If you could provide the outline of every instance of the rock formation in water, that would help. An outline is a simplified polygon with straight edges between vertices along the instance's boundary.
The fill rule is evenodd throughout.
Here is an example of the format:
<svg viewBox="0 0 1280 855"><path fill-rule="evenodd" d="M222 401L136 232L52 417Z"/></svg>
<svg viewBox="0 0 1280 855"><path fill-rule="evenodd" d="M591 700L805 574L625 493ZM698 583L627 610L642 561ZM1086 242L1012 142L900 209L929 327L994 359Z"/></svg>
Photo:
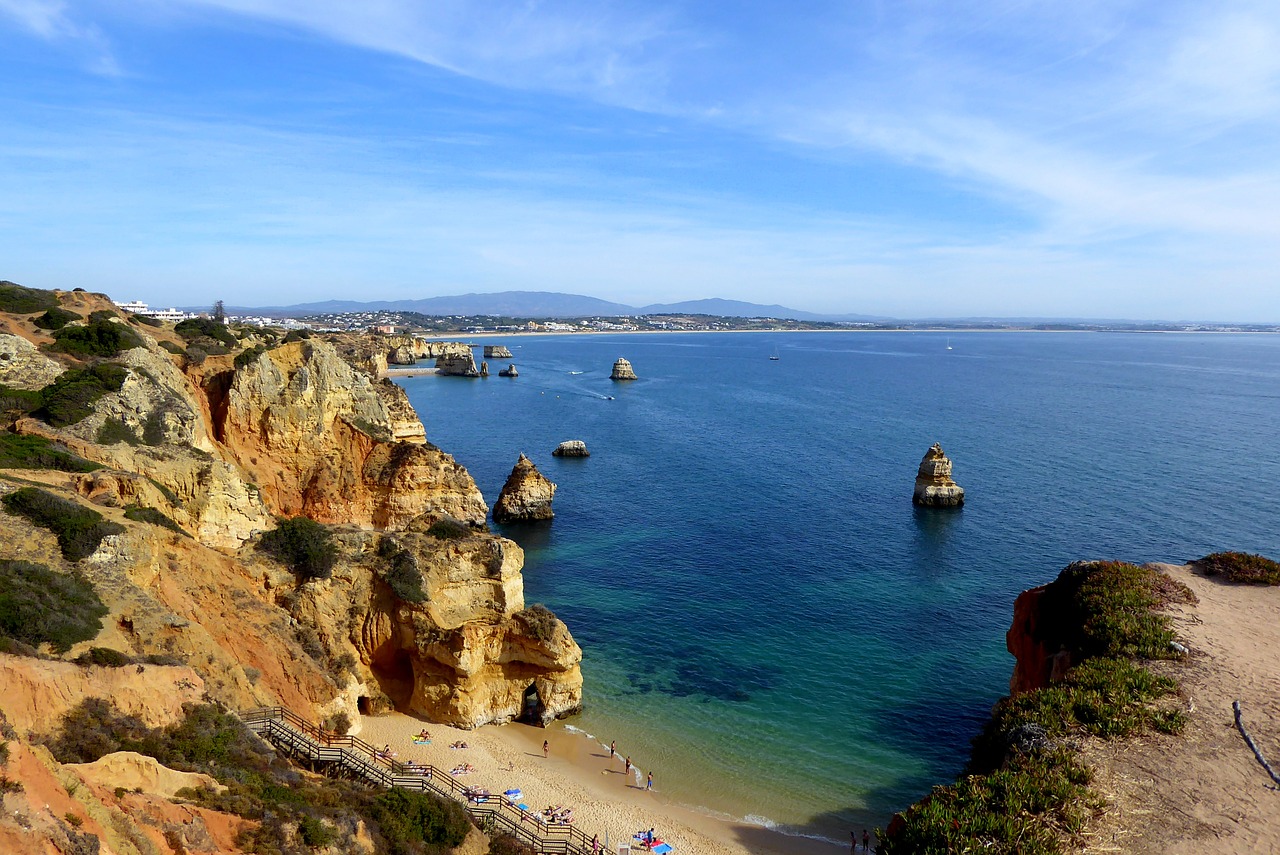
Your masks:
<svg viewBox="0 0 1280 855"><path fill-rule="evenodd" d="M485 345L483 349L483 357L486 359L510 359L514 357L506 346L499 345Z"/></svg>
<svg viewBox="0 0 1280 855"><path fill-rule="evenodd" d="M961 507L964 501L964 490L951 479L952 463L944 454L940 444L935 443L926 453L920 464L915 482L913 497L913 504L928 507Z"/></svg>
<svg viewBox="0 0 1280 855"><path fill-rule="evenodd" d="M485 377L489 376L489 367L487 362L483 361L479 364L479 372L481 377Z"/></svg>
<svg viewBox="0 0 1280 855"><path fill-rule="evenodd" d="M436 359L436 369L438 374L449 376L474 377L481 376L471 351L469 349L464 353L450 353L442 355Z"/></svg>
<svg viewBox="0 0 1280 855"><path fill-rule="evenodd" d="M634 380L638 379L630 362L627 359L619 357L614 363L611 375L611 379L616 381L625 380Z"/></svg>
<svg viewBox="0 0 1280 855"><path fill-rule="evenodd" d="M552 453L555 457L589 457L590 453L584 441L580 440L568 440L560 443Z"/></svg>
<svg viewBox="0 0 1280 855"><path fill-rule="evenodd" d="M500 370L499 369L498 376L505 377L510 377L514 378L519 376L515 363L512 363Z"/></svg>
<svg viewBox="0 0 1280 855"><path fill-rule="evenodd" d="M557 486L542 475L534 464L522 453L506 482L493 509L494 521L500 523L546 520L553 518L552 502Z"/></svg>
<svg viewBox="0 0 1280 855"><path fill-rule="evenodd" d="M403 344L390 349L387 354L387 361L389 365L399 365L401 366L412 365L416 363L416 356L411 345Z"/></svg>
<svg viewBox="0 0 1280 855"><path fill-rule="evenodd" d="M580 650L563 624L542 609L524 609L520 548L486 531L487 507L468 472L424 439L422 427L400 386L376 378L377 358L339 335L354 365L320 335L282 344L279 334L242 330L243 352L193 357L173 327L130 324L143 344L104 357L120 387L102 389L83 412L56 426L31 414L11 421L11 428L102 466L86 473L37 468L0 472L0 495L31 484L121 527L81 561L66 559L53 532L0 506L5 558L36 562L58 573L77 572L90 582L108 610L98 635L65 653L70 659L92 646L186 661L203 682L198 692L238 710L280 703L308 716L399 706L464 727L523 716L541 722L581 706ZM257 547L262 532L277 526L276 518L301 515L332 525L333 576L308 581ZM0 349L48 360L43 377L88 364L62 353L46 357L26 345L53 341L26 316L0 313ZM101 294L55 293L62 306L84 316L117 311ZM8 711L36 695L0 672L0 692ZM86 696L83 686L69 684L63 694L68 705Z"/></svg>

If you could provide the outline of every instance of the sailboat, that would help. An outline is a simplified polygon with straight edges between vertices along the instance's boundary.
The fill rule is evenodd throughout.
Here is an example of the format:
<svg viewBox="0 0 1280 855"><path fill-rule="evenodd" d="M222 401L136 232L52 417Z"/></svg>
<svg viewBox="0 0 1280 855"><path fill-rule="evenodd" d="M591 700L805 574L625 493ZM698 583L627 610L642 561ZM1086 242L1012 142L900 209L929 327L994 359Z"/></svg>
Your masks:
<svg viewBox="0 0 1280 855"><path fill-rule="evenodd" d="M951 347L949 336L947 339L946 350L951 351L949 350L953 350L952 345Z"/></svg>
<svg viewBox="0 0 1280 855"><path fill-rule="evenodd" d="M768 358L772 361L776 361L780 360L780 356L777 348L775 345L774 353Z"/></svg>

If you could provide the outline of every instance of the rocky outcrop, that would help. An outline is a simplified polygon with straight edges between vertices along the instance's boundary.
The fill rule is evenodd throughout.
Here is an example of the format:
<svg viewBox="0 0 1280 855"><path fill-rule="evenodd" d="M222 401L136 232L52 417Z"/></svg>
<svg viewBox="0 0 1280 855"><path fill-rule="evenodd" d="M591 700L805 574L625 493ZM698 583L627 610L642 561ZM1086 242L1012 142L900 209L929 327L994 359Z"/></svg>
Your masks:
<svg viewBox="0 0 1280 855"><path fill-rule="evenodd" d="M913 497L914 504L926 507L961 507L964 502L964 490L951 479L952 463L944 454L940 444L935 443L926 453L920 464L915 482Z"/></svg>
<svg viewBox="0 0 1280 855"><path fill-rule="evenodd" d="M483 349L483 357L486 359L510 359L514 357L506 346L499 345L485 345Z"/></svg>
<svg viewBox="0 0 1280 855"><path fill-rule="evenodd" d="M479 372L481 377L489 377L489 367L487 362L482 361L479 366Z"/></svg>
<svg viewBox="0 0 1280 855"><path fill-rule="evenodd" d="M580 440L568 440L560 443L552 453L555 457L589 457L590 453L584 441Z"/></svg>
<svg viewBox="0 0 1280 855"><path fill-rule="evenodd" d="M224 396L213 395L210 406L221 441L257 486L266 505L279 516L305 515L322 522L348 523L377 528L400 528L419 515L449 516L478 525L483 524L488 508L467 471L434 446L394 441L392 414L382 399L403 394L394 384L381 384L352 368L324 341L308 340L285 345L267 353L228 377Z"/></svg>
<svg viewBox="0 0 1280 855"><path fill-rule="evenodd" d="M387 355L387 362L391 365L412 365L416 363L416 357L412 347L406 344L395 347L390 350Z"/></svg>
<svg viewBox="0 0 1280 855"><path fill-rule="evenodd" d="M500 370L499 369L498 376L515 378L519 376L515 363L512 363Z"/></svg>
<svg viewBox="0 0 1280 855"><path fill-rule="evenodd" d="M64 366L41 353L31 342L17 335L0 334L0 384L15 388L34 390L40 389L52 382L65 370Z"/></svg>
<svg viewBox="0 0 1280 855"><path fill-rule="evenodd" d="M130 751L121 751L105 755L93 763L68 764L63 767L72 771L87 782L108 789L121 788L174 798L180 789L205 787L221 792L227 789L210 776L199 773L178 771L160 764L155 758Z"/></svg>
<svg viewBox="0 0 1280 855"><path fill-rule="evenodd" d="M553 517L552 502L557 486L542 475L534 464L522 453L517 462L502 489L493 511L495 522L502 523L548 520Z"/></svg>
<svg viewBox="0 0 1280 855"><path fill-rule="evenodd" d="M465 353L449 353L439 356L436 360L436 369L438 374L449 376L474 377L481 376L469 347Z"/></svg>
<svg viewBox="0 0 1280 855"><path fill-rule="evenodd" d="M638 379L631 364L627 359L620 357L615 362L612 369L611 380L619 381L626 380L634 380Z"/></svg>
<svg viewBox="0 0 1280 855"><path fill-rule="evenodd" d="M163 727L181 720L183 703L199 703L206 688L203 680L191 667L149 665L123 668L85 667L69 662L0 654L0 696L3 700L3 712L9 723L20 735L45 732L67 712L86 698L109 698L121 712L137 717L149 726Z"/></svg>
<svg viewBox="0 0 1280 855"><path fill-rule="evenodd" d="M1024 591L1015 599L1013 620L1006 634L1006 647L1015 660L1010 682L1010 694L1014 696L1048 686L1064 677L1072 664L1072 654L1060 645L1054 646L1047 640L1044 630L1045 617L1042 613L1042 604L1047 585Z"/></svg>
<svg viewBox="0 0 1280 855"><path fill-rule="evenodd" d="M443 537L429 529L386 535L353 533L340 536L342 560L329 581L307 585L297 593L293 613L300 622L318 627L322 642L335 650L350 650L360 662L358 678L347 690L344 702L351 711L398 708L454 725L468 727L526 717L527 696L536 699L534 719L541 723L581 708L581 651L563 624L544 608L525 609L522 578L523 552L514 542L482 533ZM403 599L404 586L387 582L386 562L373 561L378 553L394 555L401 572L421 578L421 599Z"/></svg>

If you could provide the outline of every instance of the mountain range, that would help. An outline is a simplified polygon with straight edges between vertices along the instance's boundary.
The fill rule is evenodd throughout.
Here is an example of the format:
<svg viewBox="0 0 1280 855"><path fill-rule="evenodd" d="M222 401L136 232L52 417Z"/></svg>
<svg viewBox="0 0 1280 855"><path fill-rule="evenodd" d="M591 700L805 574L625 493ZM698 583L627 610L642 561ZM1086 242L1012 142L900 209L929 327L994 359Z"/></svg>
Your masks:
<svg viewBox="0 0 1280 855"><path fill-rule="evenodd" d="M733 317L764 317L810 321L872 321L885 319L861 315L823 315L776 305L766 305L716 298L635 307L588 296L554 292L506 291L480 294L475 293L408 300L364 302L337 300L282 306L256 307L227 306L224 310L233 315L297 316L380 311L413 312L436 316L463 315L485 315L528 318L555 318L602 317L666 314L694 314ZM197 307L188 310L203 311L208 307Z"/></svg>

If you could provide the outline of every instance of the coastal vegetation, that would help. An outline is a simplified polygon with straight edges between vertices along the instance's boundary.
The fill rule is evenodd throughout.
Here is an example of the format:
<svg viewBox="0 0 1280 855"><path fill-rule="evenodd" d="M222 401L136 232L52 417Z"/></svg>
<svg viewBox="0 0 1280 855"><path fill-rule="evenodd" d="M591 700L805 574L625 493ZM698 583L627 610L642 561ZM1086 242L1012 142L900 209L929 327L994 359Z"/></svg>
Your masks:
<svg viewBox="0 0 1280 855"><path fill-rule="evenodd" d="M180 526L173 520L162 512L154 508L135 504L125 508L124 516L130 520L163 527L185 536L190 536L187 531Z"/></svg>
<svg viewBox="0 0 1280 855"><path fill-rule="evenodd" d="M412 603L423 603L428 599L423 584L424 580L417 562L412 553L404 548L392 537L384 537L379 540L377 554L384 561L382 577L400 599Z"/></svg>
<svg viewBox="0 0 1280 855"><path fill-rule="evenodd" d="M118 419L109 417L105 419L100 426L96 436L97 443L103 445L111 445L123 442L132 446L137 446L142 442L133 430Z"/></svg>
<svg viewBox="0 0 1280 855"><path fill-rule="evenodd" d="M1238 552L1222 552L1209 555L1194 563L1206 576L1215 577L1219 576L1231 582L1249 584L1273 586L1280 585L1280 563L1260 555Z"/></svg>
<svg viewBox="0 0 1280 855"><path fill-rule="evenodd" d="M49 309L42 315L33 320L33 324L38 328L50 330L59 330L71 322L83 320L83 316L75 312L56 306Z"/></svg>
<svg viewBox="0 0 1280 855"><path fill-rule="evenodd" d="M81 325L64 326L53 332L54 342L48 349L83 358L92 357L111 358L126 350L144 346L141 337L126 325L116 322L112 313L104 311L91 313L88 323Z"/></svg>
<svg viewBox="0 0 1280 855"><path fill-rule="evenodd" d="M325 526L306 517L280 518L276 528L264 534L259 542L258 547L290 567L303 582L331 578L334 561L334 547L330 532Z"/></svg>
<svg viewBox="0 0 1280 855"><path fill-rule="evenodd" d="M398 790L375 790L359 784L301 774L254 736L234 717L213 704L186 705L183 720L166 728L149 728L137 718L120 713L108 699L88 698L69 712L56 730L41 739L60 763L91 762L116 751L132 751L152 757L169 768L208 774L228 789L220 793L206 788L181 790L180 796L208 808L229 813L251 820L240 832L236 845L256 855L303 855L315 848L333 845L343 852L362 848L355 842L363 829L374 838L376 850L397 855L436 855L459 845L473 827L461 805L427 794Z"/></svg>
<svg viewBox="0 0 1280 855"><path fill-rule="evenodd" d="M203 339L211 339L218 342L227 348L233 348L237 346L237 340L234 335L225 324L211 318L197 317L178 322L175 326L175 332L189 342L199 342Z"/></svg>
<svg viewBox="0 0 1280 855"><path fill-rule="evenodd" d="M99 464L80 458L45 438L39 436L0 432L0 468L31 469L35 470L46 469L69 472L89 472L102 468Z"/></svg>
<svg viewBox="0 0 1280 855"><path fill-rule="evenodd" d="M0 311L16 314L29 314L46 311L58 307L58 299L52 291L28 288L6 280L0 280Z"/></svg>
<svg viewBox="0 0 1280 855"><path fill-rule="evenodd" d="M1123 737L1151 729L1176 734L1186 721L1184 712L1165 701L1178 691L1176 680L1153 672L1142 662L1180 657L1169 621L1158 609L1173 602L1195 602L1192 592L1155 570L1118 561L1071 564L1044 591L1036 611L1041 620L1035 635L1045 649L1066 651L1074 664L1063 681L1001 700L975 743L967 770L955 784L936 787L930 795L897 817L880 840L879 853L983 852L1052 855L1065 851L1064 842L1081 832L1105 802L1089 788L1091 774L1081 761L1071 739L1085 734L1105 739Z"/></svg>
<svg viewBox="0 0 1280 855"><path fill-rule="evenodd" d="M20 560L0 560L0 637L6 641L5 650L11 650L13 642L35 647L48 643L56 652L64 652L76 643L94 638L101 629L101 619L108 611L88 581L76 573L58 573L41 564Z"/></svg>
<svg viewBox="0 0 1280 855"><path fill-rule="evenodd" d="M40 391L41 405L32 413L54 427L63 427L75 424L92 414L95 403L106 394L119 391L128 375L128 369L116 363L103 362L83 369L70 369L61 374L50 384Z"/></svg>
<svg viewBox="0 0 1280 855"><path fill-rule="evenodd" d="M524 623L528 630L530 636L545 643L553 639L560 621L551 610L541 603L535 603L516 613L515 617Z"/></svg>
<svg viewBox="0 0 1280 855"><path fill-rule="evenodd" d="M51 531L57 538L63 557L70 561L78 561L91 555L98 547L105 536L122 533L125 529L117 523L107 521L98 512L35 487L22 487L0 499L7 511L25 517L33 523Z"/></svg>

